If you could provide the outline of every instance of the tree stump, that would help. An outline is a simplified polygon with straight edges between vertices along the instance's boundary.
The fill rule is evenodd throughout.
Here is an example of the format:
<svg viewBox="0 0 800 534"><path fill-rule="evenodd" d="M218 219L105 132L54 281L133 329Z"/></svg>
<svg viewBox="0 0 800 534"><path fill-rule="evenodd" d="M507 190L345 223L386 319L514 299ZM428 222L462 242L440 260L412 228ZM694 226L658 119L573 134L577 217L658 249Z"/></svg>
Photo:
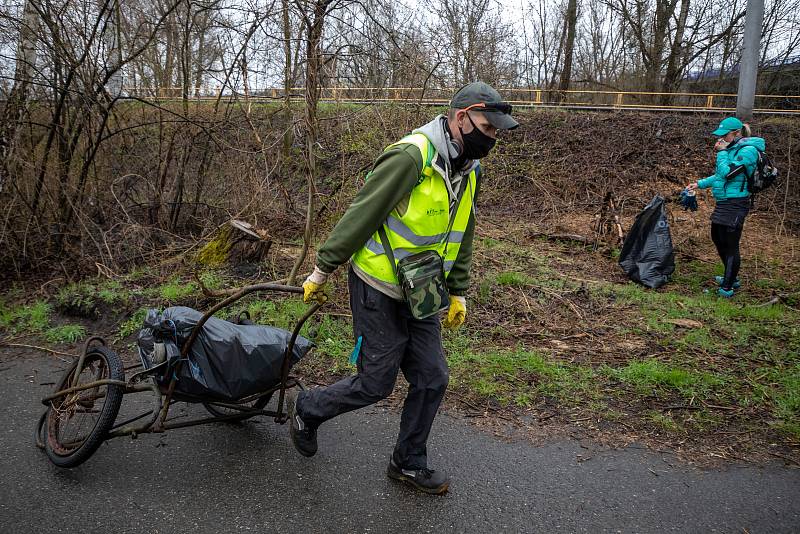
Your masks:
<svg viewBox="0 0 800 534"><path fill-rule="evenodd" d="M197 255L197 260L201 265L212 267L226 264L237 265L247 263L259 263L269 251L272 241L265 230L257 229L250 224L240 220L232 220L221 228L215 237L200 250Z"/></svg>

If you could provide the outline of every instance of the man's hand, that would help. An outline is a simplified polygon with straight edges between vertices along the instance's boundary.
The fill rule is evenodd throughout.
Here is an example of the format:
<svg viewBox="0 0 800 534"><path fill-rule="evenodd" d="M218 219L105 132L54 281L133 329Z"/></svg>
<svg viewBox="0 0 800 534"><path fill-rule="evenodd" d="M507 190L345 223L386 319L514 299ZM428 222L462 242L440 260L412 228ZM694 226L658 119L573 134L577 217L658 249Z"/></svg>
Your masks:
<svg viewBox="0 0 800 534"><path fill-rule="evenodd" d="M327 301L328 297L325 291L325 286L328 278L328 274L316 267L312 273L311 273L302 285L304 292L303 299L305 303L310 303L315 300L321 304Z"/></svg>
<svg viewBox="0 0 800 534"><path fill-rule="evenodd" d="M466 316L466 304L465 297L461 296L450 295L450 305L447 316L444 320L443 323L446 328L455 329L462 325Z"/></svg>

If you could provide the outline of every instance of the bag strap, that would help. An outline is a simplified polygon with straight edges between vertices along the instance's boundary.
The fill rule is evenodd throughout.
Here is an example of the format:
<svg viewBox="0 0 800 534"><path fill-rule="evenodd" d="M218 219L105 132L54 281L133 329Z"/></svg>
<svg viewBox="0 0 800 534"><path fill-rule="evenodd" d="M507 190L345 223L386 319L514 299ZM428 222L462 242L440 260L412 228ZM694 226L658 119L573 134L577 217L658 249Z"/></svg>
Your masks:
<svg viewBox="0 0 800 534"><path fill-rule="evenodd" d="M468 181L463 186L459 192L453 211L450 216L446 233L443 241L449 244L449 239L460 204L467 188L471 186L468 173L464 178ZM385 222L378 229L379 238L392 267L393 271L397 269L394 254L387 235L384 228ZM476 175L476 182L480 172L480 165L475 169ZM447 244L445 247L445 254L447 249Z"/></svg>
<svg viewBox="0 0 800 534"><path fill-rule="evenodd" d="M449 245L449 237L464 195L468 187L471 187L471 183L469 175L473 172L471 170L462 180L466 179L466 183L462 183L462 187L458 195L455 203L453 212L451 215L445 239L445 256ZM480 164L474 170L476 177L476 185L480 174ZM475 197L473 192L472 202L474 207Z"/></svg>
<svg viewBox="0 0 800 534"><path fill-rule="evenodd" d="M384 223L382 223L378 230L379 238L386 254L391 264L392 272L395 272L397 268L392 248L389 242L388 237L384 229Z"/></svg>
<svg viewBox="0 0 800 534"><path fill-rule="evenodd" d="M763 158L767 156L764 151L762 151L756 147L752 147L757 150L757 156L755 164L752 173L747 173L746 169L744 165L740 166L746 170L744 170L746 179L741 182L740 192L744 192L746 184L748 188L748 192L752 195L754 194L750 190L751 182L753 182L756 173L759 172L759 167L763 167L764 163ZM738 149L737 154L738 156Z"/></svg>

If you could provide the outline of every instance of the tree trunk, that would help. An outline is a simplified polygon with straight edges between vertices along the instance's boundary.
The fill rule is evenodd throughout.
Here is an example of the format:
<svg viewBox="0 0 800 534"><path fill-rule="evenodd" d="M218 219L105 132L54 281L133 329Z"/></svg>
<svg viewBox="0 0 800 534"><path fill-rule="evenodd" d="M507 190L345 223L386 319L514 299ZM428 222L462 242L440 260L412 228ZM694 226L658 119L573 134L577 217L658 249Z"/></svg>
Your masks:
<svg viewBox="0 0 800 534"><path fill-rule="evenodd" d="M123 82L122 71L120 67L122 60L120 23L120 7L118 1L114 1L109 7L109 11L103 36L105 42L107 58L106 69L105 74L108 78L105 85L107 93L113 98L117 97L122 93L123 87Z"/></svg>
<svg viewBox="0 0 800 534"><path fill-rule="evenodd" d="M682 0L681 8L676 26L675 35L668 59L667 68L662 87L662 92L667 93L671 92L677 88L680 76L683 70L682 62L685 55L683 52L685 48L683 44L683 40L689 12L690 0ZM671 104L671 95L662 95L662 104L667 105Z"/></svg>
<svg viewBox="0 0 800 534"><path fill-rule="evenodd" d="M24 6L16 54L16 59L13 85L6 102L0 124L0 192L2 192L5 184L9 177L12 152L15 144L17 128L26 108L26 102L36 63L36 38L38 31L39 19L36 11L31 2L27 1Z"/></svg>
<svg viewBox="0 0 800 534"><path fill-rule="evenodd" d="M283 155L285 159L288 158L293 141L293 131L291 105L292 65L291 34L289 6L288 0L282 0L283 36L285 66L284 71L284 122L283 145Z"/></svg>
<svg viewBox="0 0 800 534"><path fill-rule="evenodd" d="M308 190L306 218L302 249L292 268L288 278L289 285L295 285L297 274L305 259L313 236L314 214L316 210L316 192L315 179L317 171L316 150L318 128L317 117L317 106L319 98L319 76L321 64L321 57L320 44L324 27L326 11L332 0L318 0L314 5L314 12L309 24L306 52L306 73L305 100L306 106L304 124L306 132L306 151L305 155L306 178Z"/></svg>
<svg viewBox="0 0 800 534"><path fill-rule="evenodd" d="M649 56L649 63L646 74L646 91L655 92L658 90L659 82L666 44L667 33L670 21L674 13L678 0L672 0L666 1L660 0L656 4L653 39L651 49Z"/></svg>
<svg viewBox="0 0 800 534"><path fill-rule="evenodd" d="M186 1L186 9L181 46L181 53L180 57L181 63L181 96L183 107L184 117L188 117L189 107L188 101L191 84L191 48L190 44L192 12L192 4L190 0Z"/></svg>
<svg viewBox="0 0 800 534"><path fill-rule="evenodd" d="M567 10L565 15L566 39L564 53L564 64L561 73L559 87L559 91L565 91L569 89L572 65L577 19L577 0L569 0Z"/></svg>
<svg viewBox="0 0 800 534"><path fill-rule="evenodd" d="M206 34L208 30L208 23L209 15L205 14L203 18L203 22L199 36L198 46L194 64L195 66L194 97L199 98L201 89L206 50L205 47Z"/></svg>

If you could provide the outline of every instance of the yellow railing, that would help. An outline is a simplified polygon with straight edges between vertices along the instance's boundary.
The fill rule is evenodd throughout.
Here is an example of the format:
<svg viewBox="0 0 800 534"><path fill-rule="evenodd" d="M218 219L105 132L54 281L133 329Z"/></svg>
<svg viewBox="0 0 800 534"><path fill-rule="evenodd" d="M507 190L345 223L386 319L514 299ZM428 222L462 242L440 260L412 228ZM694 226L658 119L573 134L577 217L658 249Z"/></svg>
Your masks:
<svg viewBox="0 0 800 534"><path fill-rule="evenodd" d="M525 107L563 107L597 109L683 110L690 111L733 111L736 107L736 95L727 93L656 92L601 90L560 90L536 88L503 88L502 95L512 104ZM344 103L415 103L429 105L446 105L457 88L361 87L326 87L320 89L320 101ZM193 88L189 91L189 100L244 99L258 102L284 100L283 88L268 88L233 94L229 89L221 93L221 89L204 87L197 91ZM756 95L754 111L765 112L800 113L800 95ZM182 88L178 87L158 88L124 88L124 94L150 100L172 100L182 98ZM305 88L291 88L290 99L295 101L304 99Z"/></svg>

